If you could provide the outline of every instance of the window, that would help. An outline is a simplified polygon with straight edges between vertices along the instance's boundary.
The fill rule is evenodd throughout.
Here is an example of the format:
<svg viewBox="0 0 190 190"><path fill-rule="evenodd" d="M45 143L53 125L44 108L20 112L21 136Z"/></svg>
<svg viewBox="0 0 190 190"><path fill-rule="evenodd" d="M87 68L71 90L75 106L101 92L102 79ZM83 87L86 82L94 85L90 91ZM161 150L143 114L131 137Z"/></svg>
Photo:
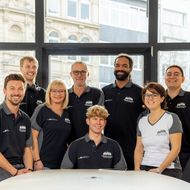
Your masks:
<svg viewBox="0 0 190 190"><path fill-rule="evenodd" d="M90 10L89 5L89 1L84 1L84 0L81 2L80 9L80 17L83 21L84 20L88 21L89 19L89 8Z"/></svg>
<svg viewBox="0 0 190 190"><path fill-rule="evenodd" d="M47 2L47 15L53 15L51 16L56 15L60 15L60 9L61 5L60 0L46 0Z"/></svg>
<svg viewBox="0 0 190 190"><path fill-rule="evenodd" d="M68 0L68 15L69 17L73 17L76 18L77 16L77 1L75 0Z"/></svg>
<svg viewBox="0 0 190 190"><path fill-rule="evenodd" d="M58 43L60 40L60 38L58 33L54 31L50 33L48 38L50 43L55 43L53 42Z"/></svg>

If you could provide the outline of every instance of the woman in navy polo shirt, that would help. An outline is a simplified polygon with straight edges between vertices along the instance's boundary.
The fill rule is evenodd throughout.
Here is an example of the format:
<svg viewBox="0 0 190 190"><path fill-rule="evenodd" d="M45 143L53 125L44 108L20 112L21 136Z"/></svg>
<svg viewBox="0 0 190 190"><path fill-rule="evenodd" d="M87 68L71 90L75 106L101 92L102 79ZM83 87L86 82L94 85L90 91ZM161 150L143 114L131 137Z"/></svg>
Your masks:
<svg viewBox="0 0 190 190"><path fill-rule="evenodd" d="M36 170L41 170L45 168L56 169L60 168L60 165L64 155L67 148L67 144L71 129L69 115L67 110L68 102L68 92L66 87L63 81L59 80L53 80L49 85L46 92L45 103L37 107L31 119L32 125L33 146L34 168Z"/></svg>

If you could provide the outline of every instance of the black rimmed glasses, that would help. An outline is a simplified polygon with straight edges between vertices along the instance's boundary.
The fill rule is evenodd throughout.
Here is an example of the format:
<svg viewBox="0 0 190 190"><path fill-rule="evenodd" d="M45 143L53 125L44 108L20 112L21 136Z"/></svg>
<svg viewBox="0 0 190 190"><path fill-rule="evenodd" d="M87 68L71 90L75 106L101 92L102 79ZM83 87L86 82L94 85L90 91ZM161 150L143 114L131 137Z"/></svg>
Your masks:
<svg viewBox="0 0 190 190"><path fill-rule="evenodd" d="M80 75L85 76L87 72L88 71L83 70L79 71L80 70L73 70L72 72L75 76L79 76Z"/></svg>

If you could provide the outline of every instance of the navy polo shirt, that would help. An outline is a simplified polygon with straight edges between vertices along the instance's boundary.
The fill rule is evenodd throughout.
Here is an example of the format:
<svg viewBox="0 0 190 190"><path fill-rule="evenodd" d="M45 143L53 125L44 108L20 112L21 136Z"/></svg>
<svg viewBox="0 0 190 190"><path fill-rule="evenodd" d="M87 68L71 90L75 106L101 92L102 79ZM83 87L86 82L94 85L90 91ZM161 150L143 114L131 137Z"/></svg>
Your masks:
<svg viewBox="0 0 190 190"><path fill-rule="evenodd" d="M27 85L27 86L26 90L25 95L20 105L20 109L22 110L30 116L28 117L31 117L34 111L37 106L45 101L45 90L37 85L38 84L35 84L31 86Z"/></svg>
<svg viewBox="0 0 190 190"><path fill-rule="evenodd" d="M140 113L143 111L142 106L143 105L141 93L142 89L141 87L131 82L129 82L122 88L118 88L115 84L111 84L107 86L106 86L102 89L104 93L105 99L105 106L109 113L110 114L107 120L107 122L104 133L107 136L119 142L120 146L121 146L125 156L129 153L133 155L133 152L135 148L136 144L136 137L137 119Z"/></svg>
<svg viewBox="0 0 190 190"><path fill-rule="evenodd" d="M100 169L104 168L106 169L111 168L120 170L124 170L126 169L126 165L122 151L118 143L115 141L104 136L102 136L102 140L101 141L97 146L94 142L95 141L90 140L88 134L76 140L70 145L64 157L62 164L62 168L66 168L85 169Z"/></svg>
<svg viewBox="0 0 190 190"><path fill-rule="evenodd" d="M12 165L19 164L23 164L23 159L24 151L25 147L29 147L32 146L31 127L30 119L29 118L25 113L20 110L19 111L16 119L14 115L14 114L10 112L5 102L2 102L4 103L0 105L0 151L3 155Z"/></svg>
<svg viewBox="0 0 190 190"><path fill-rule="evenodd" d="M73 88L70 88L69 91L69 104L68 108L70 115L72 130L71 136L71 140L74 140L83 136L88 132L88 127L86 123L86 112L89 107L97 104L99 105L103 105L104 99L103 92L99 89L92 87L87 86L83 94L79 97L74 93Z"/></svg>
<svg viewBox="0 0 190 190"><path fill-rule="evenodd" d="M181 89L179 94L175 97L172 99L168 94L166 99L167 105L167 110L171 112L176 113L180 119L182 123L183 132L182 136L182 140L181 151L182 152L190 153L190 92L185 91Z"/></svg>
<svg viewBox="0 0 190 190"><path fill-rule="evenodd" d="M58 115L49 108L44 104L42 104L37 107L31 119L32 125L32 129L40 131L39 132L39 139L38 137L39 142L40 158L43 162L44 166L52 169L56 169L60 168L60 165L67 148L68 139L69 137L71 128L70 123L69 114L67 110L64 110L63 114L60 116Z"/></svg>

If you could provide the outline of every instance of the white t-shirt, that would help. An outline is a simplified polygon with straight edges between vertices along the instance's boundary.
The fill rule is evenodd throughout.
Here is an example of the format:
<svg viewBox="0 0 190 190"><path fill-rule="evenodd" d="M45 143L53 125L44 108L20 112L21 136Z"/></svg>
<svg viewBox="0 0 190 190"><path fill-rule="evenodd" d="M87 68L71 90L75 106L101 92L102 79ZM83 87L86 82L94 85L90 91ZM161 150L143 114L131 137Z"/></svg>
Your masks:
<svg viewBox="0 0 190 190"><path fill-rule="evenodd" d="M169 153L171 148L170 144L169 135L171 134L178 133L182 133L182 127L181 122L177 115L173 113L167 112L165 112L162 116L155 124L151 124L148 119L149 117L149 113L148 115L141 118L138 123L137 134L137 135L142 137L142 141L144 148L144 152L143 159L141 165L152 166L159 167L160 165L165 159ZM167 167L170 168L176 168L180 169L181 168L180 163L178 157L171 163L171 165Z"/></svg>

